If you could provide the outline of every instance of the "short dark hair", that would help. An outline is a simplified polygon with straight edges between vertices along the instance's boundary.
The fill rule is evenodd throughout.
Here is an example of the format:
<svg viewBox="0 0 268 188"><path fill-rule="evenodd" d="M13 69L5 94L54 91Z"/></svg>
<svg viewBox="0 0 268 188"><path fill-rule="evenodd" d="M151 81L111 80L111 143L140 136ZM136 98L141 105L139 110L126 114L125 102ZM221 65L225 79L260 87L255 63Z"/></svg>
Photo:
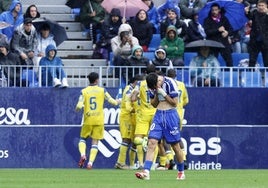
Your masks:
<svg viewBox="0 0 268 188"><path fill-rule="evenodd" d="M50 30L50 25L48 23L44 23L41 27L40 30L46 30L44 31Z"/></svg>
<svg viewBox="0 0 268 188"><path fill-rule="evenodd" d="M167 76L171 78L175 78L176 76L176 70L174 69L168 69L167 74Z"/></svg>
<svg viewBox="0 0 268 188"><path fill-rule="evenodd" d="M155 73L149 73L146 77L147 87L150 89L156 89L157 84L158 80L158 75Z"/></svg>
<svg viewBox="0 0 268 188"><path fill-rule="evenodd" d="M95 72L91 72L87 77L90 83L91 84L93 84L98 78L99 80L99 74Z"/></svg>

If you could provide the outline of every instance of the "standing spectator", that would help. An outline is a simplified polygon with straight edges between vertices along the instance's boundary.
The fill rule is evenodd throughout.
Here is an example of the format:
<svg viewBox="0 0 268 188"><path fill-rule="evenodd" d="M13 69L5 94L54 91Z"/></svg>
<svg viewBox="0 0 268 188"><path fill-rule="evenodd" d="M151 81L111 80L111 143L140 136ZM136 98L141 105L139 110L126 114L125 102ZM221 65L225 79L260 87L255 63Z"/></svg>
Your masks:
<svg viewBox="0 0 268 188"><path fill-rule="evenodd" d="M149 22L148 17L148 16L145 10L141 9L136 15L133 19L131 19L129 23L132 28L133 32L133 36L135 36L139 41L139 43L142 47L144 52L148 51L148 47L152 39L153 33L153 25Z"/></svg>
<svg viewBox="0 0 268 188"><path fill-rule="evenodd" d="M150 93L151 104L156 108L156 112L154 116L151 128L149 133L148 148L144 165L144 170L140 172L135 173L136 177L140 179L149 180L151 167L153 163L154 153L157 147L158 143L161 139L165 139L167 143L171 145L175 153L178 173L177 176L177 180L184 180L185 178L184 170L183 153L181 149L179 144L181 137L179 127L180 121L178 113L176 108L178 101L178 93L176 84L173 79L164 76L160 76L155 73L151 73L146 76L147 85L150 90L149 95Z"/></svg>
<svg viewBox="0 0 268 188"><path fill-rule="evenodd" d="M151 62L156 68L157 70L159 67L159 71L160 71L165 74L167 73L167 70L173 68L173 66L172 61L168 58L167 57L165 49L161 47L159 47L159 48L155 50L154 54L154 58ZM164 68L165 67L167 68Z"/></svg>
<svg viewBox="0 0 268 188"><path fill-rule="evenodd" d="M263 58L263 62L265 67L268 67L268 52L267 54L268 48L268 14L267 1L265 0L259 0L257 4L257 9L250 13L249 12L249 8L246 9L247 12L249 17L252 21L252 26L248 48L249 54L249 66L251 67L255 67L257 60L257 58L260 51L261 53Z"/></svg>
<svg viewBox="0 0 268 188"><path fill-rule="evenodd" d="M224 14L224 11L216 2L211 5L210 11L208 17L204 20L204 24L203 26L208 39L212 40L217 41L223 44L226 47L219 51L226 63L226 66L231 67L233 66L233 62L231 52L232 54L232 48L230 40L229 42L229 37L232 33L233 32L232 27ZM218 56L218 52L214 52L216 57Z"/></svg>
<svg viewBox="0 0 268 188"><path fill-rule="evenodd" d="M178 16L179 18L180 16L180 9L178 5L179 5L179 0L166 0L166 2L160 5L157 10L158 12L159 17L160 21L159 19L160 22L164 21L167 17L167 11L171 9L173 9L176 13Z"/></svg>
<svg viewBox="0 0 268 188"><path fill-rule="evenodd" d="M0 29L0 33L2 33L6 35L9 41L10 41L13 36L14 31L17 27L23 23L23 15L21 2L18 0L13 0L8 10L4 12L0 15L0 22L2 21L7 23L11 25L10 26L1 30Z"/></svg>
<svg viewBox="0 0 268 188"><path fill-rule="evenodd" d="M10 5L12 2L12 0L1 0L0 3L0 14L5 11L7 11L10 6Z"/></svg>
<svg viewBox="0 0 268 188"><path fill-rule="evenodd" d="M101 2L104 0L87 0L85 4L82 7L81 6L79 18L80 16L80 21L82 24L82 28L89 31L89 35L91 41L92 39L95 45L97 41L97 34L100 33L102 26L103 21L104 23L105 13L105 9L101 6Z"/></svg>
<svg viewBox="0 0 268 188"><path fill-rule="evenodd" d="M40 14L38 11L37 6L33 4L34 5L31 5L27 8L25 13L24 15L24 19L26 18L30 18L34 20L34 19L39 18L40 18L41 15Z"/></svg>
<svg viewBox="0 0 268 188"><path fill-rule="evenodd" d="M37 53L37 48L38 44L37 37L37 33L35 28L32 24L32 19L30 18L25 18L23 24L16 28L16 29L12 38L11 43L11 48L14 52L18 53L24 65L34 65L33 63L33 59L34 57Z"/></svg>
<svg viewBox="0 0 268 188"><path fill-rule="evenodd" d="M7 40L2 38L0 42L0 65L4 65L4 67L0 68L0 86L2 86L3 88L2 82L3 84L5 77L7 80L7 86L11 87L16 86L20 86L20 69L17 67L14 66L22 64L21 63L21 62L18 55L17 54L10 51L9 50L9 45L7 41ZM8 66L8 65L12 65L13 66ZM2 70L2 74L1 72Z"/></svg>
<svg viewBox="0 0 268 188"><path fill-rule="evenodd" d="M241 52L244 53L248 53L248 46L250 38L251 29L252 25L252 22L253 21L249 20L242 29L240 33L241 39Z"/></svg>
<svg viewBox="0 0 268 188"><path fill-rule="evenodd" d="M87 168L87 169L91 170L98 152L98 144L99 140L103 139L104 135L104 110L103 108L104 104L104 100L107 100L111 104L116 105L120 104L120 101L113 99L107 91L103 88L98 86L99 80L99 76L97 72L92 72L87 76L90 83L88 87L82 89L78 102L76 106L76 111L80 111L84 107L83 114L83 122L80 134L80 140L78 146L81 157L77 167L83 168L85 163L87 159L86 154L86 141L89 137L93 140L91 142L91 146Z"/></svg>
<svg viewBox="0 0 268 188"><path fill-rule="evenodd" d="M148 16L148 20L153 24L153 33L155 34L159 34L160 30L159 32L159 16L157 10L157 9L154 5L154 4L153 0L141 0L150 8L147 11Z"/></svg>
<svg viewBox="0 0 268 188"><path fill-rule="evenodd" d="M191 21L188 22L188 29L187 27L188 38L187 42L190 42L198 40L202 40L206 38L206 34L204 29L202 25L200 24L198 20L199 16L198 17L198 12L194 12L192 16Z"/></svg>
<svg viewBox="0 0 268 188"><path fill-rule="evenodd" d="M191 61L189 66L190 68L191 79L193 80L193 84L194 86L203 87L219 87L220 85L219 75L220 71L220 66L219 62L215 56L210 52L210 48L208 47L200 47L200 49L197 56L194 57Z"/></svg>
<svg viewBox="0 0 268 188"><path fill-rule="evenodd" d="M63 71L63 66L62 61L60 57L57 57L57 50L55 46L51 44L47 46L46 51L46 56L41 58L40 63L41 68L41 72L42 78L41 77L42 82L42 86L52 86L57 87L61 86L64 87L64 88L69 86L67 81L67 77L64 70Z"/></svg>
<svg viewBox="0 0 268 188"><path fill-rule="evenodd" d="M193 14L193 13L197 12L204 7L205 3L205 1L203 0L181 0L179 1L179 5L181 12L181 19L191 19L191 18Z"/></svg>
<svg viewBox="0 0 268 188"><path fill-rule="evenodd" d="M169 9L167 12L167 18L163 21L160 24L160 32L161 38L164 38L166 35L166 31L168 27L168 26L172 25L175 26L177 31L176 31L178 36L184 40L182 41L187 41L187 26L185 22L181 20L180 19L179 15L177 14L175 9Z"/></svg>
<svg viewBox="0 0 268 188"><path fill-rule="evenodd" d="M166 36L161 41L160 46L164 48L167 54L167 58L169 58L172 62L173 66L184 66L183 58L184 50L184 44L183 39L179 38L177 34L177 30L175 26L171 25L167 28L166 32Z"/></svg>

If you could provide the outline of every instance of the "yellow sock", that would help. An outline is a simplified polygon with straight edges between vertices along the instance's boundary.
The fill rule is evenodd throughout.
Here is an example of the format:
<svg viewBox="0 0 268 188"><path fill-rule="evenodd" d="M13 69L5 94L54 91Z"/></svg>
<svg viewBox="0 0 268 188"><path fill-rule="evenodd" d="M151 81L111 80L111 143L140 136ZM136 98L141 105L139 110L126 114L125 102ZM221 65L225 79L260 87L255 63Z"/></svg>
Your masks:
<svg viewBox="0 0 268 188"><path fill-rule="evenodd" d="M126 163L126 155L128 148L128 144L123 142L120 147L119 154L117 162L123 165Z"/></svg>
<svg viewBox="0 0 268 188"><path fill-rule="evenodd" d="M86 155L86 144L85 140L80 140L78 144L79 151L81 156Z"/></svg>
<svg viewBox="0 0 268 188"><path fill-rule="evenodd" d="M144 152L142 146L143 145L137 145L137 157L140 164L141 165L143 165L144 161Z"/></svg>
<svg viewBox="0 0 268 188"><path fill-rule="evenodd" d="M168 161L173 160L174 160L174 156L172 152L170 151L171 152L166 152L166 156Z"/></svg>
<svg viewBox="0 0 268 188"><path fill-rule="evenodd" d="M137 145L141 145L143 141L143 138L139 137L135 137L134 140L134 144Z"/></svg>
<svg viewBox="0 0 268 188"><path fill-rule="evenodd" d="M159 162L160 166L165 166L166 165L167 157L165 156L160 156L159 158Z"/></svg>
<svg viewBox="0 0 268 188"><path fill-rule="evenodd" d="M96 145L92 145L90 152L89 159L89 163L92 164L93 164L97 155L98 151L98 146Z"/></svg>
<svg viewBox="0 0 268 188"><path fill-rule="evenodd" d="M136 149L135 149L131 147L129 151L129 162L130 166L134 166L135 161L136 157L136 153L137 153Z"/></svg>

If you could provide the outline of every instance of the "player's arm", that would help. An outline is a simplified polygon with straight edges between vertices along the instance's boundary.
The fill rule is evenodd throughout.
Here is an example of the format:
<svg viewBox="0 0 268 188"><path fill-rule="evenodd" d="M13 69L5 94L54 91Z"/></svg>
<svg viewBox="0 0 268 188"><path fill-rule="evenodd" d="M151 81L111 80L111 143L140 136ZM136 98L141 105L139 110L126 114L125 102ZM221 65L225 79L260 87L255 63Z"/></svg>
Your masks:
<svg viewBox="0 0 268 188"><path fill-rule="evenodd" d="M130 98L132 102L134 102L138 100L139 91L135 89L131 92Z"/></svg>
<svg viewBox="0 0 268 188"><path fill-rule="evenodd" d="M157 88L158 95L159 94L161 94L165 99L168 103L175 107L177 107L178 101L178 97L176 96L177 97L172 97L165 92L163 88L159 87L161 88Z"/></svg>
<svg viewBox="0 0 268 188"><path fill-rule="evenodd" d="M76 111L80 111L84 106L84 98L82 94L79 96L79 97L78 101L76 105Z"/></svg>
<svg viewBox="0 0 268 188"><path fill-rule="evenodd" d="M126 110L131 113L132 112L134 112L134 109L132 105L131 98L131 94L126 94L124 102L125 104Z"/></svg>
<svg viewBox="0 0 268 188"><path fill-rule="evenodd" d="M105 100L107 100L110 104L115 105L115 106L120 104L120 100L116 99L115 99L112 97L111 96L106 90L104 94L105 96Z"/></svg>

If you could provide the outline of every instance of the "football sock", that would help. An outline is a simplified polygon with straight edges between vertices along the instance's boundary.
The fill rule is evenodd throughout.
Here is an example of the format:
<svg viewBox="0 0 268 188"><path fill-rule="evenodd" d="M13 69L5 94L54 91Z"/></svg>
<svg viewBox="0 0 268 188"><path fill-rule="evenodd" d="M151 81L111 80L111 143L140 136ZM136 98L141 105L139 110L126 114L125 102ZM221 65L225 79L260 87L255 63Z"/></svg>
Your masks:
<svg viewBox="0 0 268 188"><path fill-rule="evenodd" d="M132 146L129 151L129 160L130 166L134 166L135 161L136 157L136 152L137 154L136 148L135 150Z"/></svg>
<svg viewBox="0 0 268 188"><path fill-rule="evenodd" d="M90 148L89 162L91 162L93 165L93 161L94 162L98 152L98 146L96 145L92 145L91 150Z"/></svg>
<svg viewBox="0 0 268 188"><path fill-rule="evenodd" d="M86 155L86 144L85 140L81 139L80 140L78 144L79 151L81 156Z"/></svg>
<svg viewBox="0 0 268 188"><path fill-rule="evenodd" d="M124 142L122 142L119 150L119 154L117 162L123 165L125 164L126 160L126 155L128 148L128 144Z"/></svg>
<svg viewBox="0 0 268 188"><path fill-rule="evenodd" d="M159 158L159 162L160 166L165 166L166 165L167 157L165 156L160 156Z"/></svg>
<svg viewBox="0 0 268 188"><path fill-rule="evenodd" d="M155 163L158 155L159 148L157 147L156 147L154 152L154 156L153 163Z"/></svg>
<svg viewBox="0 0 268 188"><path fill-rule="evenodd" d="M182 171L184 171L184 162L181 163L177 162L177 170L181 172Z"/></svg>
<svg viewBox="0 0 268 188"><path fill-rule="evenodd" d="M137 147L137 157L140 164L141 165L143 165L144 159L144 152L142 146L143 145L139 145L135 146Z"/></svg>
<svg viewBox="0 0 268 188"><path fill-rule="evenodd" d="M154 162L150 161L146 160L144 164L144 170L146 171L147 170L149 172L153 163Z"/></svg>

